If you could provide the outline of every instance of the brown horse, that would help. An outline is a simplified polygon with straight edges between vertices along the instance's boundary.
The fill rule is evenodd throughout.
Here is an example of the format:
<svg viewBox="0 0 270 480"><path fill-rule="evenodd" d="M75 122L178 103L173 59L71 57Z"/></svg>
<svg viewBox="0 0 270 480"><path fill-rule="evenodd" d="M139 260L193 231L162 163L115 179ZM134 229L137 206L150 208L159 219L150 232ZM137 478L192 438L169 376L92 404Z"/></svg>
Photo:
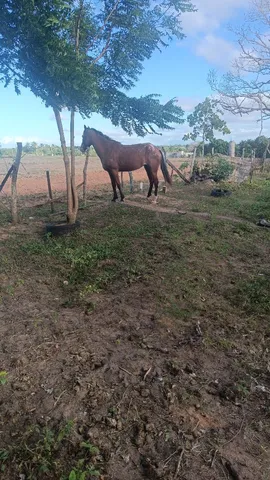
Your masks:
<svg viewBox="0 0 270 480"><path fill-rule="evenodd" d="M124 201L124 195L121 187L121 183L119 177L119 172L130 172L144 167L148 176L150 185L147 197L151 197L153 186L155 186L155 204L157 200L159 182L157 174L159 166L161 168L165 181L171 184L171 178L168 172L165 153L161 150L149 143L125 146L118 142L113 140L95 129L84 126L84 130L82 140L81 151L84 152L91 146L93 146L102 163L104 170L109 173L114 194L113 201L118 199L116 186L120 193L121 201Z"/></svg>

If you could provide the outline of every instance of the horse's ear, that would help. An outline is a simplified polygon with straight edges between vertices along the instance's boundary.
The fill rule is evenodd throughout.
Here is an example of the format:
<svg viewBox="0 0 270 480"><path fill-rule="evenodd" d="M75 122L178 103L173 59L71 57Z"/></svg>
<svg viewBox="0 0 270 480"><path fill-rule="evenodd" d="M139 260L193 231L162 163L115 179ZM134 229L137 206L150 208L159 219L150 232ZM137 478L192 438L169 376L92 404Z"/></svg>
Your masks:
<svg viewBox="0 0 270 480"><path fill-rule="evenodd" d="M84 125L84 129L87 129L86 125Z"/></svg>

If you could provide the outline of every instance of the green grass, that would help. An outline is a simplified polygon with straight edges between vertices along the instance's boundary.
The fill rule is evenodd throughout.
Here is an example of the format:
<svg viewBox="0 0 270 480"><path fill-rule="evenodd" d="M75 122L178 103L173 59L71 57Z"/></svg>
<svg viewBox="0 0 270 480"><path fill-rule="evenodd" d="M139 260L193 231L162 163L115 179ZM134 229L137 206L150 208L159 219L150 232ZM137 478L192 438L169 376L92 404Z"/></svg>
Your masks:
<svg viewBox="0 0 270 480"><path fill-rule="evenodd" d="M43 272L56 278L64 293L75 296L77 301L87 299L93 294L107 289L126 287L134 283L148 283L154 277L161 290L160 297L168 291L172 296L166 309L174 316L187 317L186 307L174 300L174 293L185 292L187 302L191 302L196 311L199 303L197 299L201 296L206 299L213 290L235 303L236 299L241 308L246 309L248 305L258 311L266 313L268 308L268 277L254 281L252 274L247 267L245 272L238 272L229 266L231 259L249 264L249 258L260 258L264 265L265 246L269 243L269 232L244 223L236 224L214 220L210 221L198 220L187 216L167 215L119 205L109 205L99 209L84 210L81 214L83 221L83 227L79 233L59 239L38 236L30 240L18 236L10 238L7 242L3 242L2 272L16 272L12 284L4 287L4 294L15 295L19 280L25 275L19 273L26 266L36 272ZM251 192L253 200L259 198L258 203L252 203L253 211L260 211L262 205L268 205L269 191L265 190L267 182L263 181L255 185L244 185L236 188L232 197L219 199L207 198L216 214L232 214L237 205L242 205L247 196L247 191ZM214 266L224 260L226 264L223 273L227 276L225 284ZM245 211L245 217L251 217L251 204ZM197 209L201 208L201 198L197 195ZM173 191L175 197L179 194L176 186ZM255 298L258 293L261 300L256 302ZM233 287L227 282L234 281ZM223 211L226 201L226 212Z"/></svg>
<svg viewBox="0 0 270 480"><path fill-rule="evenodd" d="M246 182L239 185L224 183L219 184L221 185L204 186L200 184L197 186L188 186L181 184L178 185L178 191L175 187L169 194L170 198L176 199L180 196L185 202L185 209L195 212L207 212L213 215L235 216L250 221L255 222L262 216L270 219L270 181L259 177L255 177L252 183ZM210 194L212 189L217 187L227 189L231 191L232 195L228 197L211 197ZM198 201L198 190L202 193L200 201Z"/></svg>
<svg viewBox="0 0 270 480"><path fill-rule="evenodd" d="M233 188L233 196L226 198L210 198L208 187L198 189L175 185L167 197L163 197L165 203L170 204L171 199L185 198L185 204L193 211L208 211L214 215L234 215L243 219L242 223L221 221L214 217L210 220L133 208L123 205L104 204L102 208L93 206L80 212L82 227L78 233L62 238L45 237L38 233L27 235L11 230L9 238L0 242L0 300L8 305L22 295L27 296L37 281L46 282L61 300L61 307L81 307L88 312L94 312L96 299L103 294L124 297L126 289L136 288L141 296L148 295L152 311L158 312L157 319L169 319L181 337L189 339L196 324L200 319L203 334L201 347L207 353L237 354L231 359L231 373L237 381L237 396L244 399L248 398L250 390L246 382L246 375L256 371L256 378L264 375L268 368L266 356L252 353L270 332L269 316L270 310L270 270L269 261L270 231L245 222L255 223L259 214L270 218L270 199L268 181L262 180ZM16 466L16 474L25 474L27 479L87 480L94 477L99 478L102 467L102 459L95 447L87 443L77 443L72 424L57 428L32 426L25 434L13 439L13 443L0 451L0 467L4 473L9 471L12 461ZM2 389L6 388L10 373L2 372ZM23 214L26 220L29 211L25 210Z"/></svg>
<svg viewBox="0 0 270 480"><path fill-rule="evenodd" d="M0 450L0 470L3 476L9 472L9 469L12 465L12 471L18 475L22 475L29 480L37 480L43 478L65 480L87 480L95 478L100 478L101 474L100 469L102 465L102 458L98 449L87 441L78 443L76 439L76 435L72 421L56 429L52 429L46 426L42 428L36 425L29 427L25 433L17 438L14 446L8 446L4 449ZM64 462L60 461L64 457L70 460Z"/></svg>

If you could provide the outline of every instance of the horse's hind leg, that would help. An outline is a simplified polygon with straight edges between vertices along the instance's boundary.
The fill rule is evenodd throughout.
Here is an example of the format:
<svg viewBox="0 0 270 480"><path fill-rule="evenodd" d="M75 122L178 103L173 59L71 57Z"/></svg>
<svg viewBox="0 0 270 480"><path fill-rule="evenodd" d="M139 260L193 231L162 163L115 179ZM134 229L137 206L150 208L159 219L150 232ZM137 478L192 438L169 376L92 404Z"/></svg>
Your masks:
<svg viewBox="0 0 270 480"><path fill-rule="evenodd" d="M116 184L118 188L120 193L121 201L124 201L124 195L122 189L120 180L118 171L114 171L115 178Z"/></svg>
<svg viewBox="0 0 270 480"><path fill-rule="evenodd" d="M108 171L110 177L113 190L114 195L112 201L114 201L115 202L118 198L116 187L116 182L115 175L112 173L114 172Z"/></svg>
<svg viewBox="0 0 270 480"><path fill-rule="evenodd" d="M155 195L154 203L157 203L158 195L158 188L159 182L157 174L157 172L153 172L153 177L155 189L154 195Z"/></svg>
<svg viewBox="0 0 270 480"><path fill-rule="evenodd" d="M143 166L145 167L146 172L149 180L150 186L149 184L149 189L148 193L147 198L151 197L154 181L153 175L151 167L147 164Z"/></svg>

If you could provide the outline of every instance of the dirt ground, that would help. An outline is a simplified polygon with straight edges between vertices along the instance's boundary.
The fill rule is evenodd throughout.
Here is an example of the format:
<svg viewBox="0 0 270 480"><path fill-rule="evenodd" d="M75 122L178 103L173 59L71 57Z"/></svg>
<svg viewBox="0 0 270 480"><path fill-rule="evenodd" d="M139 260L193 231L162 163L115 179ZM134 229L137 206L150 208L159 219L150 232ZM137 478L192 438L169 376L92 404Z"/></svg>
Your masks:
<svg viewBox="0 0 270 480"><path fill-rule="evenodd" d="M48 191L46 176L46 170L50 171L52 190L56 192L61 192L65 190L65 178L63 160L61 157L36 157L31 155L23 157L18 179L18 193L21 195L26 195L44 193ZM90 190L105 184L110 184L109 174L103 170L100 160L96 157L89 158L88 177L88 186ZM76 161L77 175L77 185L83 181L82 175L84 163L84 157L77 157ZM133 173L135 181L147 181L147 176L144 169L141 169ZM0 164L0 181L7 172L7 167L8 163L1 159ZM5 187L3 194L9 194L10 188L10 182L8 182ZM128 174L124 173L124 180L128 183L129 179ZM177 160L175 164L182 163ZM162 175L159 177L162 179Z"/></svg>
<svg viewBox="0 0 270 480"><path fill-rule="evenodd" d="M225 200L209 198L209 185L186 187L176 183L167 196L161 197L159 205L144 208L146 201L139 194L128 197L126 205L110 205L110 186L97 197L89 195L89 208L80 212L81 232L77 235L57 240L43 240L43 223L49 219L49 207L26 209L17 228L4 223L0 229L0 411L0 477L6 480L52 479L157 480L270 480L270 331L269 264L270 242L269 231L254 227L253 203L266 195L267 186L235 191L234 196ZM211 214L204 218L197 215L206 211ZM35 185L31 176L26 188ZM267 208L261 199L260 210ZM225 218L216 218L217 212Z"/></svg>

